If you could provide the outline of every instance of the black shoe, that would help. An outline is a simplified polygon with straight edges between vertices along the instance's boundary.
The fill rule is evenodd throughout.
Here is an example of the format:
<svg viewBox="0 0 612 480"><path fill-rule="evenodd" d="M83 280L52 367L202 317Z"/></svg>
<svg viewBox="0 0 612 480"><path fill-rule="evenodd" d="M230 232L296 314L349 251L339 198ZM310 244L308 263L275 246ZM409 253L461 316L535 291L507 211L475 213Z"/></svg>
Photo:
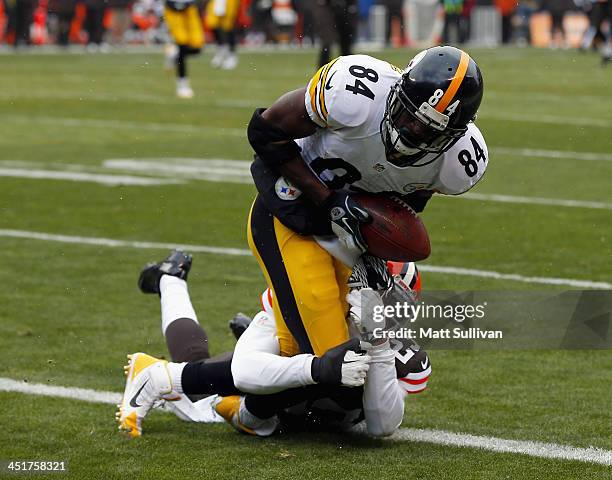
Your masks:
<svg viewBox="0 0 612 480"><path fill-rule="evenodd" d="M174 250L167 258L161 262L156 264L152 263L145 266L141 272L138 281L138 286L143 293L155 293L160 294L159 286L162 275L170 275L181 279L186 280L192 264L192 256L178 250Z"/></svg>
<svg viewBox="0 0 612 480"><path fill-rule="evenodd" d="M229 326L237 341L251 323L252 319L246 315L242 313L237 313L232 320L229 321Z"/></svg>

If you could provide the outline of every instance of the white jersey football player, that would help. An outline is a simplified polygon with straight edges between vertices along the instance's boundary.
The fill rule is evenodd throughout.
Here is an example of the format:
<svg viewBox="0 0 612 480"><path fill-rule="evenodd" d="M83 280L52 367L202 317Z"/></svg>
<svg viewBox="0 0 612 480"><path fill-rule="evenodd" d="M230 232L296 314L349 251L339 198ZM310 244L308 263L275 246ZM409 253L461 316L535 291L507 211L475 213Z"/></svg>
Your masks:
<svg viewBox="0 0 612 480"><path fill-rule="evenodd" d="M426 353L413 343L404 345L398 341L391 347L388 341L368 348L369 365L362 388L342 388L326 389L326 393L291 390L312 384L311 369L312 355L306 354L281 358L272 303L274 298L268 288L262 296L263 311L258 313L236 344L232 362L232 372L235 386L243 392L257 395L248 402L244 396L224 397L217 402L215 408L231 424L237 429L244 432L264 436L290 427L282 423L297 423L302 428L311 429L324 421L326 429L346 430L364 421L367 433L374 436L389 436L401 425L404 415L405 395L419 393L425 390L431 373L431 365ZM358 293L351 297L351 319L359 320L361 312ZM263 420L253 413L261 404L268 413ZM275 410L270 406L274 403L286 406Z"/></svg>
<svg viewBox="0 0 612 480"><path fill-rule="evenodd" d="M482 75L474 60L464 51L448 46L430 48L416 55L404 70L367 55L341 56L321 68L305 87L285 94L268 108L255 110L248 128L248 138L256 154L251 170L259 194L252 207L248 228L249 244L275 296L274 311L283 355L312 352L318 355L348 339L344 318L345 308L343 286L356 257L368 249L359 227L370 220L369 213L353 197L354 192L397 195L417 212L422 211L433 194L458 195L470 189L482 178L488 163L488 152L483 136L474 123L483 93ZM352 255L336 256L322 243L321 237L336 238Z"/></svg>
<svg viewBox="0 0 612 480"><path fill-rule="evenodd" d="M147 265L140 275L139 286L144 293L158 293L161 301L162 329L173 361L169 362L141 353L132 354L126 370L126 389L116 417L121 427L135 437L142 435L142 421L152 407L160 402L183 420L208 423L226 420L240 431L261 436L269 435L278 429L311 429L321 423L334 430L348 428L364 420L369 433L375 435L390 435L399 425L403 419L405 394L425 391L431 370L427 354L412 342L390 344L384 341L369 349L369 355L357 355L344 346L336 350L340 355L330 361L333 351L320 358L307 353L289 358L281 357L272 307L273 295L269 288L262 296L262 309L249 324L238 316L229 324L239 339L232 356L223 354L213 359L208 354L208 340L192 306L186 281L191 265L191 257L177 250L161 263ZM390 263L389 270L404 291L417 293L420 288L420 277L414 264ZM351 317L355 322L361 319L360 297L354 287L351 297ZM364 280L353 276L353 283L363 285ZM200 394L212 395L200 400L192 396ZM351 341L358 347L360 341L356 338Z"/></svg>

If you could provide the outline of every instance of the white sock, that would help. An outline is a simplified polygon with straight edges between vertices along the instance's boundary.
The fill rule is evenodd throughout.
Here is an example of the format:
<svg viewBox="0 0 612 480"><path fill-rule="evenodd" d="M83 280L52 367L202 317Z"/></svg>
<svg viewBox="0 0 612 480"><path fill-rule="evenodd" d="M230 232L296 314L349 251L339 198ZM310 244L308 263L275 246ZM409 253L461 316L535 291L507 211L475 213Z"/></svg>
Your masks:
<svg viewBox="0 0 612 480"><path fill-rule="evenodd" d="M178 393L183 394L182 381L182 373L185 366L188 362L178 363L169 362L167 365L168 373L169 371L172 386L172 390Z"/></svg>
<svg viewBox="0 0 612 480"><path fill-rule="evenodd" d="M174 321L181 318L189 318L198 323L197 317L190 300L186 281L176 277L168 275L162 275L160 282L161 309L162 325L162 331L164 335L169 325Z"/></svg>

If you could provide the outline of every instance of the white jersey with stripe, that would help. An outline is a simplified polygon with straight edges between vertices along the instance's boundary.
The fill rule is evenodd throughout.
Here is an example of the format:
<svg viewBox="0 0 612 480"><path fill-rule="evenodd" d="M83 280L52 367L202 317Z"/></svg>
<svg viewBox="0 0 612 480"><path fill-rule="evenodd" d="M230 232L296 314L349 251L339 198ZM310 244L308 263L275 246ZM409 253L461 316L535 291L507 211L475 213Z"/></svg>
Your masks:
<svg viewBox="0 0 612 480"><path fill-rule="evenodd" d="M387 62L365 55L352 55L339 57L321 68L309 82L305 96L305 105L311 120L320 127L313 135L296 141L302 149L302 157L316 175L334 189L346 189L351 186L370 192L392 192L407 194L419 190L432 190L442 194L457 195L469 190L482 178L488 163L488 150L481 132L473 123L469 123L467 133L443 154L427 154L415 164L407 167L398 167L388 162L381 136L380 127L385 111L387 97L392 87L401 77L401 70Z"/></svg>
<svg viewBox="0 0 612 480"><path fill-rule="evenodd" d="M271 290L267 289L261 297L263 310L257 314L236 345L231 367L236 386L242 391L257 394L267 394L314 383L310 375L312 355L304 354L291 357L281 357L272 305L273 297ZM413 373L397 380L394 358L399 352L385 349L371 354L372 360L363 392L362 409L346 410L331 398L317 399L309 408L334 412L337 421L333 425L342 429L352 427L361 417L363 411L368 432L374 435L389 435L401 424L404 412L404 398L407 393L419 393L427 387L427 381L431 371L431 366L419 373ZM211 412L211 401L218 397L214 395L193 404L185 395L179 402L169 402L167 407L182 419L186 421L211 423L219 421L220 417ZM299 414L300 405L291 409L291 413Z"/></svg>

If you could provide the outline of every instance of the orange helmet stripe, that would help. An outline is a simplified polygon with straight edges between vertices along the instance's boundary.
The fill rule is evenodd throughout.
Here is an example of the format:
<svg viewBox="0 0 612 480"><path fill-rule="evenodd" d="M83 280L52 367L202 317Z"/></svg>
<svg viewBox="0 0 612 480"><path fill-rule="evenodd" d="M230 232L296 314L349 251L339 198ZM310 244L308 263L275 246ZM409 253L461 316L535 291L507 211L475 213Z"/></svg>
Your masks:
<svg viewBox="0 0 612 480"><path fill-rule="evenodd" d="M461 56L457 70L448 88L443 96L435 107L438 112L443 113L449 105L455 96L465 77L470 59L469 55L465 52L462 51Z"/></svg>

